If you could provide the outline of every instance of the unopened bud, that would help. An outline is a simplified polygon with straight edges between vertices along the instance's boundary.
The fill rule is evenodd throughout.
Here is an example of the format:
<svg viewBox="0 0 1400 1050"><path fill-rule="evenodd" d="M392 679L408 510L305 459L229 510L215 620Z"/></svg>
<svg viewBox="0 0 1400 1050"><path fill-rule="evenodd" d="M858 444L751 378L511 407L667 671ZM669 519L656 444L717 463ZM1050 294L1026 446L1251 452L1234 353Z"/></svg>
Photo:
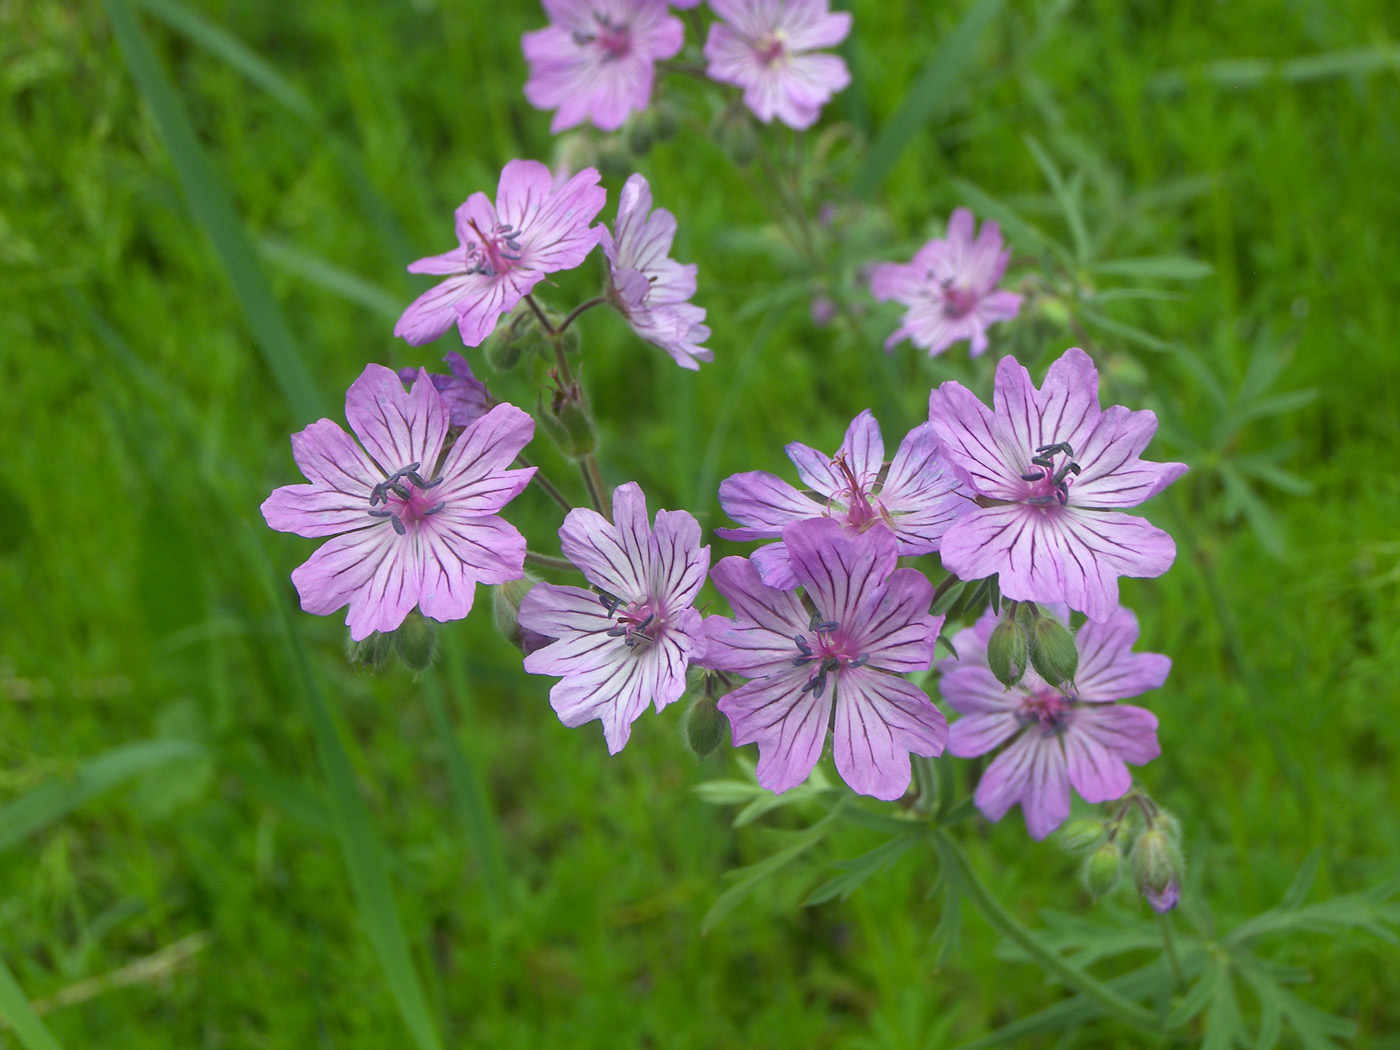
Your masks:
<svg viewBox="0 0 1400 1050"><path fill-rule="evenodd" d="M1117 843L1109 841L1103 844L1090 855L1085 864L1082 873L1085 886L1093 896L1100 897L1111 891L1116 885L1120 875L1122 856Z"/></svg>
<svg viewBox="0 0 1400 1050"><path fill-rule="evenodd" d="M430 667L436 654L438 631L437 624L416 611L409 613L400 626L394 633L396 651L403 663L413 671L421 673Z"/></svg>
<svg viewBox="0 0 1400 1050"><path fill-rule="evenodd" d="M746 108L737 99L718 113L712 127L713 137L737 165L744 166L752 162L757 153L758 139L756 128Z"/></svg>
<svg viewBox="0 0 1400 1050"><path fill-rule="evenodd" d="M1028 637L1027 632L1014 614L1003 619L993 631L989 640L987 652L989 666L996 678L1008 688L1018 683L1024 675L1027 665Z"/></svg>
<svg viewBox="0 0 1400 1050"><path fill-rule="evenodd" d="M551 643L553 639L521 626L518 620L520 607L525 597L539 580L527 572L523 578L492 587L492 614L495 627L512 645L527 655Z"/></svg>
<svg viewBox="0 0 1400 1050"><path fill-rule="evenodd" d="M598 168L607 177L624 178L635 171L631 154L621 136L615 135L605 139L598 151Z"/></svg>
<svg viewBox="0 0 1400 1050"><path fill-rule="evenodd" d="M726 717L718 710L716 699L707 692L695 698L686 712L683 727L683 738L687 746L697 759L703 760L715 751L724 741L728 725Z"/></svg>
<svg viewBox="0 0 1400 1050"><path fill-rule="evenodd" d="M1155 821L1153 826L1142 832L1135 841L1130 856L1134 880L1137 887L1155 911L1162 913L1172 910L1178 904L1183 866L1180 851L1165 828Z"/></svg>
<svg viewBox="0 0 1400 1050"><path fill-rule="evenodd" d="M652 122L646 118L645 112L636 117L628 123L623 133L626 148L633 158L645 155L654 143L656 139Z"/></svg>
<svg viewBox="0 0 1400 1050"><path fill-rule="evenodd" d="M1030 661L1037 671L1048 683L1058 686L1072 681L1077 670L1079 657L1073 633L1053 615L1040 614L1032 621L1029 637L1029 649Z"/></svg>
<svg viewBox="0 0 1400 1050"><path fill-rule="evenodd" d="M1098 845L1105 836L1105 828L1102 819L1083 818L1070 821L1063 826L1059 838L1061 846L1069 852L1077 853L1089 850Z"/></svg>
<svg viewBox="0 0 1400 1050"><path fill-rule="evenodd" d="M545 431L567 457L577 460L593 452L596 448L596 437L590 413L587 408L582 389L575 383L566 390L556 391L548 408L540 401L537 416Z"/></svg>
<svg viewBox="0 0 1400 1050"><path fill-rule="evenodd" d="M679 116L674 106L663 99L662 101L655 103L646 111L650 116L653 134L658 141L667 141L676 135L680 127L680 121Z"/></svg>
<svg viewBox="0 0 1400 1050"><path fill-rule="evenodd" d="M506 372L517 366L530 345L537 337L537 321L528 304L522 301L494 331L483 347L485 359L490 367L497 372Z"/></svg>
<svg viewBox="0 0 1400 1050"><path fill-rule="evenodd" d="M346 658L353 666L372 672L382 671L394 653L395 644L393 632L385 633L375 631L363 640L355 641L347 636L346 649Z"/></svg>

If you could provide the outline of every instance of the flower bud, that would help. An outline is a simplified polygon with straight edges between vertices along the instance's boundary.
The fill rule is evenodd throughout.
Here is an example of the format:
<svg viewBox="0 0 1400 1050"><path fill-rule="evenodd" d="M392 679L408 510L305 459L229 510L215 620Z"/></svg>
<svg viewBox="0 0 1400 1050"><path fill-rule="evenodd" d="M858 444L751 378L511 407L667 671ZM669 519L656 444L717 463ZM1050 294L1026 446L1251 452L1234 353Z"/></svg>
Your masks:
<svg viewBox="0 0 1400 1050"><path fill-rule="evenodd" d="M366 638L356 642L347 635L345 651L347 660L355 667L375 673L382 671L393 654L395 645L393 633L373 632Z"/></svg>
<svg viewBox="0 0 1400 1050"><path fill-rule="evenodd" d="M1082 870L1082 875L1085 886L1094 897L1100 897L1108 893L1116 886L1120 874L1122 857L1121 852L1116 842L1110 841L1104 843L1089 856Z"/></svg>
<svg viewBox="0 0 1400 1050"><path fill-rule="evenodd" d="M483 349L488 366L498 372L506 372L516 367L533 341L538 338L538 322L529 306L522 301L512 311L503 324L499 325L486 342Z"/></svg>
<svg viewBox="0 0 1400 1050"><path fill-rule="evenodd" d="M492 587L492 614L495 627L508 641L526 656L550 643L553 639L522 627L518 621L519 610L524 598L539 580L527 572L523 578Z"/></svg>
<svg viewBox="0 0 1400 1050"><path fill-rule="evenodd" d="M643 112L628 123L623 132L625 146L632 158L643 156L648 152L656 140L655 130L651 121L645 118L647 113Z"/></svg>
<svg viewBox="0 0 1400 1050"><path fill-rule="evenodd" d="M712 126L712 136L738 166L745 166L752 162L757 153L758 141L756 128L746 109L737 99L719 112Z"/></svg>
<svg viewBox="0 0 1400 1050"><path fill-rule="evenodd" d="M696 697L685 713L683 728L683 738L688 748L698 760L703 760L711 754L724 742L728 727L727 718L718 710L716 700L708 691Z"/></svg>
<svg viewBox="0 0 1400 1050"><path fill-rule="evenodd" d="M438 633L437 624L413 610L393 634L397 653L401 661L414 672L421 673L430 667L436 654Z"/></svg>
<svg viewBox="0 0 1400 1050"><path fill-rule="evenodd" d="M1067 627L1052 615L1042 614L1035 617L1031 625L1029 636L1029 651L1030 661L1040 675L1049 683L1057 686L1072 681L1077 670L1079 656L1073 635Z"/></svg>
<svg viewBox="0 0 1400 1050"><path fill-rule="evenodd" d="M604 140L598 149L597 166L604 175L617 178L625 178L635 170L632 156L621 135L613 135Z"/></svg>
<svg viewBox="0 0 1400 1050"><path fill-rule="evenodd" d="M1180 852L1168 831L1158 820L1136 838L1129 857L1136 886L1154 910L1162 914L1175 908L1179 900L1183 864Z"/></svg>
<svg viewBox="0 0 1400 1050"><path fill-rule="evenodd" d="M541 398L536 415L545 431L567 457L577 460L593 452L596 448L596 436L581 386L573 382L567 389L556 390L547 410Z"/></svg>
<svg viewBox="0 0 1400 1050"><path fill-rule="evenodd" d="M989 666L996 678L1008 688L1018 683L1024 675L1027 665L1028 635L1018 617L1013 614L1002 619L993 632L989 640L987 652Z"/></svg>
<svg viewBox="0 0 1400 1050"><path fill-rule="evenodd" d="M1078 853L1093 849L1102 841L1105 835L1105 828L1102 820L1094 818L1083 818L1070 821L1062 827L1059 838L1061 846L1069 852Z"/></svg>

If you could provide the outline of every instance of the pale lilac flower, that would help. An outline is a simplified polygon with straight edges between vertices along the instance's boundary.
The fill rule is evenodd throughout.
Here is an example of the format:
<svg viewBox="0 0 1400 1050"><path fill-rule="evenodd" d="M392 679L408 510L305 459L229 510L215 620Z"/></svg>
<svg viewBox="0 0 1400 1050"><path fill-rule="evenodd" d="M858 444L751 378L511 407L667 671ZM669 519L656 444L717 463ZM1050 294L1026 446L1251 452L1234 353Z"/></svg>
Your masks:
<svg viewBox="0 0 1400 1050"><path fill-rule="evenodd" d="M614 524L589 508L570 511L560 532L562 551L596 589L596 593L578 587L537 584L523 600L517 619L521 627L558 640L524 658L527 672L563 676L550 691L551 704L565 726L573 727L595 719L601 720L609 753L616 753L629 741L631 725L650 701L658 711L679 698L685 690L687 664L704 654L706 646L699 613L692 606L709 568L709 546L701 547L698 521L686 511L657 511L654 530L649 526L645 498L638 484L628 483L616 488L613 500Z"/></svg>
<svg viewBox="0 0 1400 1050"><path fill-rule="evenodd" d="M972 506L960 481L940 458L932 425L923 423L906 435L890 464L884 464L884 444L878 424L868 408L853 420L834 458L794 441L785 448L810 496L770 473L762 471L740 473L723 480L718 491L722 508L743 528L719 528L715 533L731 540L778 539L790 523L815 517L833 517L850 536L872 529L887 530L896 538L898 555L911 556L938 550L944 533L956 516ZM798 587L785 545L781 542L760 548L751 558L767 585L786 590Z"/></svg>
<svg viewBox="0 0 1400 1050"><path fill-rule="evenodd" d="M514 307L546 274L578 266L598 242L602 228L590 226L606 200L597 170L588 167L557 187L547 167L537 161L517 160L508 161L500 177L495 205L481 192L474 193L454 212L459 247L445 254L421 258L408 266L410 272L444 275L448 278L410 304L395 326L395 334L417 346L440 337L455 321L465 345L477 346L491 333L500 317Z"/></svg>
<svg viewBox="0 0 1400 1050"><path fill-rule="evenodd" d="M346 392L346 417L359 444L336 423L324 418L291 437L294 458L310 484L280 487L260 507L270 527L305 537L334 536L291 574L306 612L326 615L348 604L347 624L355 641L397 628L416 605L426 617L442 621L462 618L471 610L476 582L495 584L521 578L526 547L523 537L497 513L526 486L536 469L506 469L533 436L534 422L527 412L503 403L466 428L444 454L449 424L449 408L424 371L407 392L395 372L371 363Z"/></svg>
<svg viewBox="0 0 1400 1050"><path fill-rule="evenodd" d="M631 175L624 186L619 201L615 234L604 227L600 242L608 260L612 302L642 338L666 351L681 367L697 370L700 362L713 361L712 351L697 344L708 338L711 330L703 324L705 310L688 302L696 290L696 264L680 264L669 257L676 230L675 216L665 208L652 209L652 197L648 181L640 174Z"/></svg>
<svg viewBox="0 0 1400 1050"><path fill-rule="evenodd" d="M1000 820L1012 806L1020 802L1031 838L1043 839L1069 816L1071 785L1087 802L1098 803L1123 797L1132 784L1126 763L1143 764L1159 756L1156 717L1144 709L1112 702L1160 687L1170 671L1171 660L1159 654L1130 652L1140 633L1132 611L1118 606L1102 623L1088 622L1077 634L1080 662L1072 695L1048 684L1032 668L1010 689L997 680L987 665L987 644L998 618L989 611L977 623L954 636L953 647L961 658L940 660L940 690L945 700L962 715L951 727L947 750L958 757L980 756L1009 741L1009 746L988 765L976 790L975 803L989 820Z"/></svg>
<svg viewBox="0 0 1400 1050"><path fill-rule="evenodd" d="M1180 886L1178 880L1172 878L1160 891L1149 888L1145 890L1144 895L1152 909L1159 914L1163 914L1176 908L1180 899Z"/></svg>
<svg viewBox="0 0 1400 1050"><path fill-rule="evenodd" d="M811 52L838 45L848 34L853 20L848 12L829 12L828 0L710 0L710 7L721 20L711 26L704 50L709 78L743 88L745 105L765 124L776 118L797 130L805 129L817 121L822 106L850 83L850 73L840 56Z"/></svg>
<svg viewBox="0 0 1400 1050"><path fill-rule="evenodd" d="M951 214L946 239L931 240L920 249L909 264L880 263L871 270L871 292L877 300L895 300L908 307L900 327L884 342L887 350L907 337L933 357L960 340L971 340L970 355L976 357L987 349L986 328L991 324L1012 319L1019 313L1021 295L997 289L1010 259L1010 250L1003 250L998 223L988 220L974 240L975 221L970 210L960 207Z"/></svg>
<svg viewBox="0 0 1400 1050"><path fill-rule="evenodd" d="M431 381L448 406L451 426L463 427L484 416L496 402L488 394L485 384L476 378L465 359L460 353L453 351L446 354L443 359L447 364L450 374L428 373ZM399 377L406 385L410 385L418 378L420 370L413 368L401 368L398 372Z"/></svg>
<svg viewBox="0 0 1400 1050"><path fill-rule="evenodd" d="M551 23L547 28L523 34L522 49L531 72L523 90L532 107L555 111L550 132L558 132L587 121L608 132L620 128L632 111L645 109L651 97L655 62L676 56L683 44L683 24L669 12L665 0L542 0Z"/></svg>
<svg viewBox="0 0 1400 1050"><path fill-rule="evenodd" d="M911 773L909 755L934 756L942 752L947 736L947 721L923 691L897 675L928 670L943 617L928 614L934 590L926 577L915 569L897 569L896 544L883 529L848 537L834 520L821 518L794 523L782 532L794 570L814 614L795 591L781 591L764 584L751 561L734 556L721 560L710 575L735 612L734 618L711 616L704 621L709 647L704 664L753 679L720 699L718 707L731 721L733 744L759 743L757 778L761 785L779 794L805 781L820 757L834 708L834 756L839 774L855 791L886 800L898 799L907 791Z"/></svg>
<svg viewBox="0 0 1400 1050"><path fill-rule="evenodd" d="M1118 512L1158 493L1187 470L1185 464L1148 462L1139 458L1158 426L1155 414L1116 406L1101 411L1098 402L1098 374L1089 355L1073 347L1051 366L1041 391L1035 388L1026 369L1009 356L1000 361L996 374L993 413L962 385L947 381L930 395L930 416L943 456L976 495L976 505L950 525L939 548L944 567L964 580L998 576L1002 595L1015 600L1065 603L1096 621L1107 620L1118 603L1118 576L1155 577L1165 572L1176 556L1172 537L1143 519Z"/></svg>

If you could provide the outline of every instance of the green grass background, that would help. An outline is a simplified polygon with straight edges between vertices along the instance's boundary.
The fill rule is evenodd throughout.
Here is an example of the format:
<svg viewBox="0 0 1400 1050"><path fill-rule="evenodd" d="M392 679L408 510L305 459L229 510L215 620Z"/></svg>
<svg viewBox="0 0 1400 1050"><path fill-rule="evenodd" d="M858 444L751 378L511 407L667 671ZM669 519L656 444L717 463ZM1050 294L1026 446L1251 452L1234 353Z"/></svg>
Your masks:
<svg viewBox="0 0 1400 1050"><path fill-rule="evenodd" d="M296 480L286 436L318 412L339 417L343 390L368 362L432 365L454 340L415 350L390 337L394 313L425 285L402 266L450 244L450 210L515 156L550 157L548 118L523 104L519 34L544 22L535 4L182 1L263 59L297 94L279 98L227 60L131 3L269 277L308 379L304 404L288 403L216 251L188 209L170 153L113 34L108 7L90 0L0 0L0 792L0 953L63 1047L398 1047L411 1045L351 892L299 675L277 612L311 543L266 532L256 508L271 488ZM1154 458L1188 458L1194 472L1147 513L1177 535L1181 557L1164 579L1124 585L1149 649L1173 656L1172 680L1146 702L1159 714L1164 754L1140 778L1186 825L1189 893L1226 923L1274 904L1308 855L1321 854L1317 897L1370 887L1396 871L1400 548L1400 380L1396 340L1400 255L1400 11L1383 0L1012 2L995 15L870 197L889 219L850 203L830 255L847 279L862 260L905 258L975 186L1065 245L1075 236L1025 136L1082 183L1082 221L1095 259L1186 254L1212 267L1201 280L1154 282L1173 297L1114 301L1084 334L1041 315L993 345L1041 365L1087 333L1101 352L1109 394L1163 415ZM442 631L447 658L419 684L399 670L374 679L345 668L339 619L296 617L353 763L432 1017L448 1046L925 1048L957 1044L1059 997L1032 966L998 956L995 935L969 915L959 952L938 964L933 855L915 851L847 901L802 909L780 885L701 938L723 872L774 848L757 828L736 830L688 789L735 769L728 751L700 766L679 751L678 708L641 720L625 753L609 759L594 726L567 731L491 625L485 596L470 619ZM608 316L586 317L584 371L600 419L607 481L641 480L653 502L721 523L714 486L737 469L783 470L787 440L833 449L852 414L876 406L891 447L941 379L987 380L961 347L932 363L905 345L888 366L877 345L898 314L860 302L859 334L809 321L806 264L782 247L750 185L697 123L636 162L680 223L676 256L698 262L716 362L686 375ZM852 0L854 85L827 112L859 144L883 126L969 5ZM1400 1047L1395 949L1361 932L1276 945L1308 982L1298 994L1359 1024L1357 1046ZM1017 816L972 836L974 860L1020 917L1035 925L1043 908L1093 912L1063 851L1028 840ZM534 546L548 548L553 507L534 489L515 505ZM829 135L839 182L870 154ZM565 306L593 280L593 262L550 294ZM1054 256L1010 229L1023 271ZM710 105L691 82L665 80L679 106ZM1106 1025L1081 1031L1076 1045L1125 1046ZM534 450L579 500L583 490L547 450ZM528 385L515 373L497 387L529 405ZM1076 264L1080 286L1116 283ZM1133 328L1177 346L1150 349Z"/></svg>

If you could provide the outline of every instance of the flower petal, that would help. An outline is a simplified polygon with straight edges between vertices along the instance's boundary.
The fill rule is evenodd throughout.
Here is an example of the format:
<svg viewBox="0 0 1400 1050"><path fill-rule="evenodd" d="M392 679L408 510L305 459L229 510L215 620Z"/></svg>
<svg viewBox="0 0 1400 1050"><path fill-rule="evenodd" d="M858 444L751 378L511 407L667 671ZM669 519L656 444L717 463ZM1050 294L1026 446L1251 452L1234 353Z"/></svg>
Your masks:
<svg viewBox="0 0 1400 1050"><path fill-rule="evenodd" d="M910 781L909 753L932 757L943 752L949 730L943 715L923 692L905 680L865 668L838 671L834 736L834 754L837 770L854 791L884 800L899 799L906 791Z"/></svg>
<svg viewBox="0 0 1400 1050"><path fill-rule="evenodd" d="M840 622L852 631L860 621L860 613L897 565L896 545L890 533L883 529L872 529L853 538L846 536L836 522L827 517L789 524L782 534L795 573L824 619Z"/></svg>
<svg viewBox="0 0 1400 1050"><path fill-rule="evenodd" d="M1014 803L1021 802L1029 834L1035 840L1043 839L1067 818L1070 805L1070 786L1063 751L1058 737L1025 732L989 765L977 787L974 798L979 809L992 821L1000 820Z"/></svg>
<svg viewBox="0 0 1400 1050"><path fill-rule="evenodd" d="M431 471L437 462L449 425L447 408L425 371L421 371L411 390L407 391L394 371L376 364L369 364L348 390L346 398L346 417L354 433L387 476L413 463L419 463L421 471Z"/></svg>
<svg viewBox="0 0 1400 1050"><path fill-rule="evenodd" d="M730 719L734 746L757 742L760 754L756 774L759 784L776 793L781 793L806 781L819 758L826 734L831 707L830 692L819 698L812 691L800 692L807 674L793 667L788 674L751 682L719 699L718 708Z"/></svg>

